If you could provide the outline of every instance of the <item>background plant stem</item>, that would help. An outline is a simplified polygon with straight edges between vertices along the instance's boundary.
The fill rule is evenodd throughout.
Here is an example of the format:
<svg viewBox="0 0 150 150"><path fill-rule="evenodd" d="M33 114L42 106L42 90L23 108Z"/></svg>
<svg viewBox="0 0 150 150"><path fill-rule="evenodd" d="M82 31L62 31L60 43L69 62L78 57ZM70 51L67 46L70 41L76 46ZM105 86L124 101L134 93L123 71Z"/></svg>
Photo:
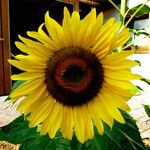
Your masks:
<svg viewBox="0 0 150 150"><path fill-rule="evenodd" d="M113 5L116 10L120 12L120 10L116 4L111 0L108 1Z"/></svg>
<svg viewBox="0 0 150 150"><path fill-rule="evenodd" d="M135 11L133 15L131 15L131 16L127 22L124 27L127 27L130 22L139 11L141 8L142 10L142 7L150 0L145 1L136 11Z"/></svg>
<svg viewBox="0 0 150 150"><path fill-rule="evenodd" d="M122 26L124 26L124 22L125 18L124 18L126 10L127 0L121 0L120 14L120 21L122 22Z"/></svg>

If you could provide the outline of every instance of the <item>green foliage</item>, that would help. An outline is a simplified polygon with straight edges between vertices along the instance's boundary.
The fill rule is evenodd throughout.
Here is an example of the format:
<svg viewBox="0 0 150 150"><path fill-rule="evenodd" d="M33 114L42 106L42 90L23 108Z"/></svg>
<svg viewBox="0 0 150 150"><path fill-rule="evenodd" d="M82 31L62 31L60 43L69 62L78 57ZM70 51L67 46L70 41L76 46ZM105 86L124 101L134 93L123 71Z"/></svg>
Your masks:
<svg viewBox="0 0 150 150"><path fill-rule="evenodd" d="M150 85L150 79L144 78L142 78L141 81L143 81L148 84Z"/></svg>
<svg viewBox="0 0 150 150"><path fill-rule="evenodd" d="M23 80L19 80L15 82L12 87L12 92L14 90L23 83L26 81Z"/></svg>
<svg viewBox="0 0 150 150"><path fill-rule="evenodd" d="M139 92L139 89L137 85L136 87L132 89L128 89L129 93L133 96L134 95L138 92Z"/></svg>
<svg viewBox="0 0 150 150"><path fill-rule="evenodd" d="M137 36L144 35L148 37L150 37L150 34L142 30L137 30L137 31L133 33Z"/></svg>
<svg viewBox="0 0 150 150"><path fill-rule="evenodd" d="M146 5L145 5L141 8L143 9L141 9L136 13L135 17L139 17L145 15L145 14L149 14L150 10L150 7ZM138 5L137 6L130 9L128 13L128 15L133 15L138 8L142 6L142 4Z"/></svg>
<svg viewBox="0 0 150 150"><path fill-rule="evenodd" d="M136 86L139 90L143 91L143 89L141 87L137 86Z"/></svg>
<svg viewBox="0 0 150 150"><path fill-rule="evenodd" d="M70 141L63 138L60 132L58 132L55 138L51 139L47 136L49 135L42 136L37 132L37 128L29 128L28 125L28 121L24 120L24 117L22 116L18 118L14 121L0 130L0 140L5 140L15 144L21 144L20 149L21 150L111 150L144 150L145 148L141 140L139 131L134 120L127 113L123 112L122 113L126 121L126 124L121 124L117 122L115 122L113 129L110 129L105 123L105 131L103 135L99 135L95 127L95 135L94 139L90 140L89 140L83 144L79 143L77 139L74 134L72 141Z"/></svg>
<svg viewBox="0 0 150 150"><path fill-rule="evenodd" d="M135 38L135 36L137 36L144 35L148 37L149 39L150 35L150 34L146 32L144 28L140 29L130 29L130 32L132 32Z"/></svg>
<svg viewBox="0 0 150 150"><path fill-rule="evenodd" d="M145 112L147 113L148 117L150 117L150 105L144 105Z"/></svg>

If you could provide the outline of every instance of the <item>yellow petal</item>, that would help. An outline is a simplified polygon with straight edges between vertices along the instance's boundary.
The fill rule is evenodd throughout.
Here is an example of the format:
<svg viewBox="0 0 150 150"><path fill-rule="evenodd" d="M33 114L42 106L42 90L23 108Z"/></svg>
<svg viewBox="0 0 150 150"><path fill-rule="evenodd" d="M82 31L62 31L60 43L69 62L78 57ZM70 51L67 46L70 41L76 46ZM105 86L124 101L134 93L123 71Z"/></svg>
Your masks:
<svg viewBox="0 0 150 150"><path fill-rule="evenodd" d="M141 76L137 74L133 74L130 70L124 70L126 69L122 70L118 70L117 72L115 71L110 71L112 70L108 71L110 70L104 71L104 75L106 79L106 77L114 80L137 80L142 79L142 76Z"/></svg>
<svg viewBox="0 0 150 150"><path fill-rule="evenodd" d="M94 27L95 27L93 32L96 32L92 35L95 36L95 39L100 30L102 26L103 22L103 13L100 13L100 15L99 13L96 19L96 21Z"/></svg>
<svg viewBox="0 0 150 150"><path fill-rule="evenodd" d="M110 51L110 49L111 43L110 43L101 51L102 50L98 50L98 53L96 55L100 62L101 62L102 59L106 57L106 56ZM94 51L94 53L95 53L95 52Z"/></svg>
<svg viewBox="0 0 150 150"><path fill-rule="evenodd" d="M130 109L124 98L123 98L120 96L114 93L112 89L107 87L105 87L105 91L107 91L106 95L108 98L107 97L108 103L109 103L116 107L126 111L129 111Z"/></svg>
<svg viewBox="0 0 150 150"><path fill-rule="evenodd" d="M116 53L114 53L110 55L109 55L100 61L104 62L103 63L117 61L124 59L131 55L135 53L135 50L127 50L129 51L124 51Z"/></svg>
<svg viewBox="0 0 150 150"><path fill-rule="evenodd" d="M47 61L47 57L48 59L50 55L51 57L51 53L53 52L51 52L47 49L40 45L40 47L37 43L37 46L35 42L34 44L36 45L29 46L24 44L20 42L15 42L16 47L22 51L23 52L31 55L36 56L39 58L45 58ZM38 45L38 49L37 47Z"/></svg>
<svg viewBox="0 0 150 150"><path fill-rule="evenodd" d="M97 129L99 134L103 134L104 130L103 124L98 113L96 113L96 111L91 105L93 104L91 104L87 106L89 112L92 118L93 122Z"/></svg>
<svg viewBox="0 0 150 150"><path fill-rule="evenodd" d="M103 104L101 102L101 97L98 96L94 98L93 101L92 101L87 104L89 112L91 109L91 113L93 113L93 115L91 116L97 115L97 117L98 117L106 123L111 127L113 126L113 120L111 116L110 116L108 112L105 108Z"/></svg>
<svg viewBox="0 0 150 150"><path fill-rule="evenodd" d="M34 38L40 42L44 45L46 45L44 46L52 50L55 50L56 48L53 42L50 38L48 39L44 37L40 34L38 32L32 31L27 31L27 35L33 38Z"/></svg>
<svg viewBox="0 0 150 150"><path fill-rule="evenodd" d="M123 89L134 89L135 87L136 86L129 81L117 80L115 80L105 77L105 79L104 79L106 83L107 83L114 86L119 87Z"/></svg>
<svg viewBox="0 0 150 150"><path fill-rule="evenodd" d="M55 135L59 128L60 128L62 120L63 114L63 105L58 103L56 103L52 111L49 115L51 115L51 120L49 122L49 129L48 133L51 138L54 138Z"/></svg>
<svg viewBox="0 0 150 150"><path fill-rule="evenodd" d="M116 22L118 23L115 23L112 25L110 29L108 29L108 31L104 33L99 37L99 42L98 40L96 44L95 42L95 46L92 48L93 52L98 53L98 52L101 53L105 47L109 44L116 33L116 31L118 31L120 27L121 23L120 22Z"/></svg>
<svg viewBox="0 0 150 150"><path fill-rule="evenodd" d="M20 42L15 42L16 47L22 51L22 52L33 55L38 56L42 55L41 54L41 50L40 52L24 44ZM33 50L32 51L32 49L33 49Z"/></svg>
<svg viewBox="0 0 150 150"><path fill-rule="evenodd" d="M72 139L73 133L73 129L74 123L73 118L72 107L68 106L70 107L67 106L64 106L63 109L63 117L61 126L61 130L64 138L66 138L70 140Z"/></svg>
<svg viewBox="0 0 150 150"><path fill-rule="evenodd" d="M41 64L46 64L47 62L46 58L42 59L44 58L38 56L32 55L26 55L18 54L20 55L17 55L16 54L15 59L20 60L24 61L22 60L27 61L31 61Z"/></svg>
<svg viewBox="0 0 150 150"><path fill-rule="evenodd" d="M67 8L65 6L64 8L64 13L63 26L69 22L70 22L70 14Z"/></svg>
<svg viewBox="0 0 150 150"><path fill-rule="evenodd" d="M19 61L27 64L28 63L32 63L28 65L33 65L37 68L43 66L41 67L45 67L47 64L47 60L43 59L41 59L38 57L37 57L30 55L26 55L18 54L20 55L16 55L15 58L15 59L19 60Z"/></svg>
<svg viewBox="0 0 150 150"><path fill-rule="evenodd" d="M129 40L130 36L130 34L127 28L123 29L125 30L121 30L123 31L121 32L117 35L116 35L115 39L115 43L113 47L113 49L115 49L123 45Z"/></svg>
<svg viewBox="0 0 150 150"><path fill-rule="evenodd" d="M120 70L129 68L133 67L137 65L139 65L139 63L138 62L126 59L113 61L105 61L105 60L104 58L101 62L103 66L103 68L107 69L108 70Z"/></svg>
<svg viewBox="0 0 150 150"><path fill-rule="evenodd" d="M114 119L121 123L125 123L125 121L120 112L116 107L112 105L112 102L111 104L109 100L112 99L112 96L110 96L106 95L106 92L105 92L100 94L102 98L101 101L102 102L109 113Z"/></svg>
<svg viewBox="0 0 150 150"><path fill-rule="evenodd" d="M90 115L86 105L83 105L82 108L82 114L85 127L85 140L92 139L93 139L94 135L93 124L91 117L91 115Z"/></svg>
<svg viewBox="0 0 150 150"><path fill-rule="evenodd" d="M42 30L44 29L42 29L45 24L43 23L39 26L38 31L38 33L44 37L45 39L45 41L46 39L48 43L49 42L49 38L45 32Z"/></svg>
<svg viewBox="0 0 150 150"><path fill-rule="evenodd" d="M28 107L23 110L17 110L19 111L23 113L25 114L23 115L30 115L35 109L36 111L36 108L40 105L42 104L38 102L40 101L37 101L33 103Z"/></svg>
<svg viewBox="0 0 150 150"><path fill-rule="evenodd" d="M104 87L105 86L115 94L120 96L126 99L126 100L130 99L128 98L131 97L131 93L129 93L128 89L123 89L119 87L113 86L107 83L104 83Z"/></svg>
<svg viewBox="0 0 150 150"><path fill-rule="evenodd" d="M40 104L41 106L41 104L43 101L43 99L47 99L47 98L49 94L48 92L43 92L43 94L37 99L35 100L37 101L32 102L30 98L31 103L29 102L30 105L25 105L22 107L20 106L22 102L25 103L24 100L20 103L18 107L20 108L17 108L17 110L20 109L18 110L22 112L26 115L33 112L35 109L36 111L36 109ZM26 106L28 107L25 107Z"/></svg>
<svg viewBox="0 0 150 150"><path fill-rule="evenodd" d="M27 96L24 100L20 102L17 108L18 110L22 110L28 107L30 106L28 105L30 105L39 99L41 95L44 96L42 95L47 95L47 92L45 91L46 89L46 85L44 84L40 84L42 85L38 86L38 88L34 89L31 94Z"/></svg>
<svg viewBox="0 0 150 150"><path fill-rule="evenodd" d="M36 72L37 73L33 72L26 72L24 73L13 75L11 77L12 80L31 80L32 79L44 77L46 75L44 73Z"/></svg>
<svg viewBox="0 0 150 150"><path fill-rule="evenodd" d="M94 9L92 9L90 13L81 21L81 25L78 38L78 43L80 43L79 46L85 48L85 49L91 45L87 42L90 40L92 40L90 36L90 34L92 30L91 30L93 26L96 22L96 10Z"/></svg>
<svg viewBox="0 0 150 150"><path fill-rule="evenodd" d="M37 107L36 110L35 109L27 119L30 121L29 125L30 127L34 127L40 123L43 122L43 119L44 121L49 114L51 107L53 107L53 106L55 102L54 100L45 99L42 103L42 104Z"/></svg>
<svg viewBox="0 0 150 150"><path fill-rule="evenodd" d="M13 100L14 97L19 97L20 96L21 97L27 95L32 92L32 91L38 87L42 84L43 84L43 80L41 79L37 79L35 80L27 81L19 86L18 88L17 86L17 90L16 88L11 94L10 92L10 96Z"/></svg>
<svg viewBox="0 0 150 150"><path fill-rule="evenodd" d="M28 62L22 61L12 60L8 60L10 64L17 68L19 68L21 70L29 72L27 71L31 72L29 71L34 72L43 72L43 69L44 71L47 67L46 64L42 65L37 65L37 63L31 61L27 63Z"/></svg>
<svg viewBox="0 0 150 150"><path fill-rule="evenodd" d="M55 48L51 39L50 40L50 36L49 38L48 35L42 30L44 29L42 29L45 24L43 23L39 26L38 31L38 33L42 36L43 36L46 41L54 48Z"/></svg>
<svg viewBox="0 0 150 150"><path fill-rule="evenodd" d="M71 46L72 44L72 39L70 25L70 14L67 8L65 6L64 8L64 17L62 25L63 30L64 34L65 42L67 47Z"/></svg>
<svg viewBox="0 0 150 150"><path fill-rule="evenodd" d="M99 134L102 135L104 133L104 129L103 122L100 120L102 119L100 119L96 116L94 116L93 119L93 121L96 127Z"/></svg>
<svg viewBox="0 0 150 150"><path fill-rule="evenodd" d="M78 43L78 39L80 30L80 17L78 12L74 11L72 14L70 21L70 27L69 27L71 31L70 37L72 40L72 45L75 46L79 47L80 45L80 43Z"/></svg>
<svg viewBox="0 0 150 150"><path fill-rule="evenodd" d="M45 51L47 51L47 53L50 52L50 53L54 50L53 47L53 43L51 43L47 44L49 43L45 44L45 45L39 42L26 38L23 37L19 35L19 39L24 43L26 44L24 45L28 45L27 46L35 48L34 52L36 50L37 50L41 52L42 51L45 55ZM28 35L36 39L37 40L38 40L38 36L42 37L41 36L38 32L29 32L28 30L27 34L30 34ZM49 37L49 42L51 42L51 40ZM45 39L46 38L42 39L45 40Z"/></svg>
<svg viewBox="0 0 150 150"><path fill-rule="evenodd" d="M50 108L50 111L48 116L43 122L42 128L40 133L42 134L40 135L43 135L47 133L47 131L49 135L52 139L54 137L58 129L60 128L62 120L63 114L63 108L62 110L63 106L62 105L56 102L55 105L54 104L52 108Z"/></svg>
<svg viewBox="0 0 150 150"><path fill-rule="evenodd" d="M95 39L94 33L95 34L93 31L93 28L96 32L95 27L95 25L97 20L96 19L96 9L92 9L89 15L86 16L83 20L82 26L82 30L85 32L81 33L84 34L83 36L83 38L81 34L80 34L81 37L79 38L82 38L82 46L87 49L90 48L91 44Z"/></svg>
<svg viewBox="0 0 150 150"><path fill-rule="evenodd" d="M96 23L90 26L88 26L86 33L87 38L86 36L84 42L85 42L84 45L85 48L88 49L90 48L90 50L92 46L93 47L95 39L99 32L102 26L103 20L103 13L100 13L97 17L95 22L95 16L94 14L94 17L92 17L94 20L92 20L90 21L94 23L94 22Z"/></svg>
<svg viewBox="0 0 150 150"><path fill-rule="evenodd" d="M100 29L99 33L96 37L94 43L94 45L99 42L101 37L107 32L105 31L109 31L109 29L110 29L112 25L115 20L115 18L112 18L108 20L107 21Z"/></svg>
<svg viewBox="0 0 150 150"><path fill-rule="evenodd" d="M65 47L66 46L65 43L63 31L61 26L54 20L50 17L49 16L48 11L45 15L45 24L46 28L48 31L49 35L52 39L55 44L55 47L57 47L57 49L60 49Z"/></svg>
<svg viewBox="0 0 150 150"><path fill-rule="evenodd" d="M82 114L82 110L81 107L83 106L78 106L80 107L75 107L73 108L73 112L74 126L75 133L78 140L82 143L86 142L85 141L85 128L83 118L81 114Z"/></svg>

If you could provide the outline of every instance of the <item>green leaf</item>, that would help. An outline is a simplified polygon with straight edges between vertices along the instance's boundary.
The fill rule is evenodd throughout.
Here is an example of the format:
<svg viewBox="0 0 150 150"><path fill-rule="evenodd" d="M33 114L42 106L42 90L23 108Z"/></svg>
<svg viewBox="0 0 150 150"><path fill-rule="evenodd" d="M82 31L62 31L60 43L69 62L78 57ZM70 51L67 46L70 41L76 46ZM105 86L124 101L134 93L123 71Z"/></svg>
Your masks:
<svg viewBox="0 0 150 150"><path fill-rule="evenodd" d="M48 150L51 146L51 149L55 149L54 150L56 149L56 145L54 140L52 140L47 136L42 136L39 135L35 136L34 138L34 136L30 138L27 139L21 143L20 150Z"/></svg>
<svg viewBox="0 0 150 150"><path fill-rule="evenodd" d="M19 80L15 82L12 87L12 91L13 91L19 86L26 81L24 80Z"/></svg>
<svg viewBox="0 0 150 150"><path fill-rule="evenodd" d="M144 35L148 37L150 37L150 34L147 32L146 32L144 28L138 29L137 28L135 29L130 30L130 32L134 33L132 34L137 36Z"/></svg>
<svg viewBox="0 0 150 150"><path fill-rule="evenodd" d="M104 124L105 128L105 131L103 135L99 135L96 129L97 128L94 128L95 132L95 137L91 140L86 141L83 145L77 139L75 135L73 135L73 139L71 141L67 140L62 137L61 132L57 132L57 133L54 139L50 139L48 135L42 136L37 132L37 128L29 128L28 125L28 121L24 120L24 116L22 116L18 118L14 121L0 130L0 140L5 140L12 143L17 144L21 144L20 149L21 150L145 150L145 148L143 144L137 127L135 122L131 116L124 112L122 112L123 115L126 121L126 124L121 124L117 122L114 123L114 125L112 129L109 128L108 125Z"/></svg>
<svg viewBox="0 0 150 150"><path fill-rule="evenodd" d="M150 34L146 32L142 31L140 31L136 33L137 36L142 35L146 35L144 36L150 37Z"/></svg>
<svg viewBox="0 0 150 150"><path fill-rule="evenodd" d="M137 86L136 86L139 90L144 91L141 87Z"/></svg>
<svg viewBox="0 0 150 150"><path fill-rule="evenodd" d="M145 4L142 8L142 9L139 10L135 16L135 17L139 17L145 15L145 14L149 14L150 10L150 7L146 5ZM137 6L130 9L128 13L128 15L133 15L134 13L142 4L138 5Z"/></svg>
<svg viewBox="0 0 150 150"><path fill-rule="evenodd" d="M144 107L145 111L149 118L150 116L150 105L144 105Z"/></svg>
<svg viewBox="0 0 150 150"><path fill-rule="evenodd" d="M150 85L150 79L144 78L142 78L141 81L143 81L148 84Z"/></svg>
<svg viewBox="0 0 150 150"><path fill-rule="evenodd" d="M35 136L37 135L36 130L36 128L29 128L28 126L28 122L26 121L24 121L24 117L22 116L18 118L13 121L13 122L6 126L2 128L1 127L1 131L0 133L4 135L5 135L5 139L9 142L16 144L19 144L23 142L26 138L30 138L30 136ZM0 137L0 140L2 140L2 137Z"/></svg>
<svg viewBox="0 0 150 150"><path fill-rule="evenodd" d="M135 95L139 90L139 88L137 87L133 88L135 89L130 89L128 90L131 95Z"/></svg>

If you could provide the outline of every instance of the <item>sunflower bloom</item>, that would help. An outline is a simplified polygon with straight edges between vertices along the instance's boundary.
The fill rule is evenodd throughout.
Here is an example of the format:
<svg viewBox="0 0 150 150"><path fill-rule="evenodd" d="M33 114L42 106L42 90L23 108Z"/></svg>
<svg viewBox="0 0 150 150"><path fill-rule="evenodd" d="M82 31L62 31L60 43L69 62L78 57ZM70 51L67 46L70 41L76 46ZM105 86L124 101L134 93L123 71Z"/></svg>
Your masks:
<svg viewBox="0 0 150 150"><path fill-rule="evenodd" d="M134 51L124 51L116 53L112 53L112 50L116 49L126 43L130 36L127 28L118 33L121 23L115 21L114 17L110 19L103 25L103 14L101 13L96 17L96 10L92 9L90 13L81 21L79 13L75 11L70 15L69 11L64 7L64 16L62 24L61 26L46 13L44 23L39 27L38 31L27 32L27 35L33 39L30 39L19 36L21 42L18 41L14 44L23 52L27 55L17 55L15 60L9 60L10 64L24 71L22 74L11 75L13 80L27 80L9 95L13 101L15 101L22 96L26 96L21 102L18 107L18 110L28 115L29 125L30 127L34 127L41 123L41 129L40 133L43 135L48 133L50 138L54 138L57 131L60 130L64 138L71 139L74 133L79 141L83 144L86 140L94 138L94 127L95 125L100 135L103 134L104 130L103 122L107 123L112 128L114 120L124 124L125 122L119 110L120 109L127 111L130 110L126 102L131 95L132 94L128 91L137 88L130 81L141 79L141 76L131 72L130 68L139 64L136 62L126 58L134 53ZM43 29L44 25L48 35Z"/></svg>

